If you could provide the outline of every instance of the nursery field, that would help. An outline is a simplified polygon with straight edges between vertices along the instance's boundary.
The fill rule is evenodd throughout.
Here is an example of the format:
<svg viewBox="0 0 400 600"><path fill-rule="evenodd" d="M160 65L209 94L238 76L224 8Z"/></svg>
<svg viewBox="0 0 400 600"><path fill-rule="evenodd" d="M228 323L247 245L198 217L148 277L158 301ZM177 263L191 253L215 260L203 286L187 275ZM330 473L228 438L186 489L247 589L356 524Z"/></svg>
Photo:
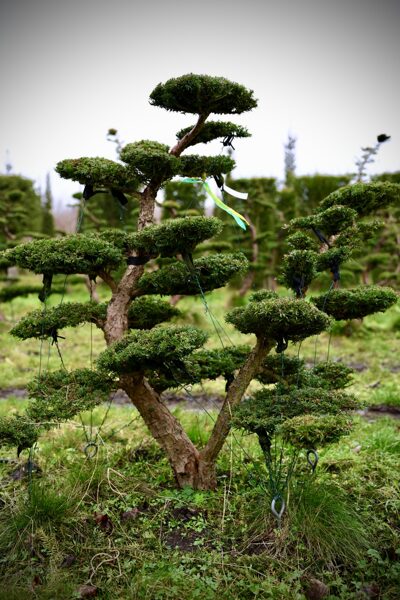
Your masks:
<svg viewBox="0 0 400 600"><path fill-rule="evenodd" d="M340 362L354 368L354 383L349 389L364 401L364 408L355 413L351 434L321 450L317 467L313 473L302 453L299 458L299 475L289 487L286 509L279 522L271 513L272 494L262 454L255 436L231 431L218 461L216 492L176 488L167 459L147 431L134 407L118 392L113 400L45 433L31 453L24 449L18 458L9 448L0 449L0 600L97 598L106 600L229 599L397 599L400 594L399 531L400 491L399 487L400 427L400 304L364 319L362 323L337 322L332 332L308 338L300 345L289 344L286 355L298 356L311 366L328 360ZM22 342L9 336L11 325L29 311L41 307L37 298L31 295L0 306L4 319L0 324L0 354L3 362L0 374L0 416L22 411L28 403L24 387L39 371L59 369L61 358L67 369L90 367L105 345L100 331L90 324L60 331L59 349L49 341L30 340ZM220 408L225 382L217 380L164 393L164 399L178 414L191 440L200 446L205 442ZM223 321L225 312L235 304L235 291L215 291L206 296L206 306L200 297L184 298L178 303L182 314L175 322L196 325L209 332L208 348L253 342L253 335L245 336ZM83 284L67 290L66 301L87 301L88 292ZM92 457L87 442L96 437L99 451ZM60 296L52 295L48 306L59 304ZM99 298L107 299L107 291L99 286ZM284 456L282 469L288 468L289 455ZM29 285L41 281L28 276Z"/></svg>

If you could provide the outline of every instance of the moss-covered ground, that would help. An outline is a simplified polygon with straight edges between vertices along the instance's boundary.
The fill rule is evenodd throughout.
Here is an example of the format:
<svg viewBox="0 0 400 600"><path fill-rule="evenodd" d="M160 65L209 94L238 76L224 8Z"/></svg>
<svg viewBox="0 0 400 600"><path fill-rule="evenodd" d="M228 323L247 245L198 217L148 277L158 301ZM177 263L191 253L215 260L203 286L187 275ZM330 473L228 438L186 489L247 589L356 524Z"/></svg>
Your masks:
<svg viewBox="0 0 400 600"><path fill-rule="evenodd" d="M27 469L28 451L17 459L15 451L0 449L0 600L81 598L158 600L171 599L297 599L325 597L331 599L378 598L394 600L400 596L399 533L400 491L399 487L400 421L393 415L370 411L356 416L352 434L322 451L316 472L312 476L304 456L300 457L298 478L290 487L289 501L280 526L270 512L271 494L261 454L253 436L230 435L218 464L218 489L214 492L176 490L167 461L129 404L102 406L82 416L87 436L100 431L101 442L96 456L87 459L83 451L87 441L79 418L43 435L32 456L33 469ZM366 318L362 324L353 324L352 336L347 325L338 324L330 340L325 334L302 343L299 354L309 363L330 359L343 361L356 369L354 390L368 405L400 406L400 309L398 305L384 314ZM38 300L31 296L0 307L7 320L0 323L1 389L10 391L0 402L0 415L22 410L28 401L15 395L38 371L40 359L44 368L59 368L60 359L54 346L34 340L22 343L9 337L10 321L39 306ZM223 321L223 315L234 295L217 291L206 297L210 310L224 329L218 336L201 300L183 299L179 304L185 321L210 330L210 346L233 343L251 343L253 336L242 336ZM206 397L216 397L223 392L223 381L191 388L198 401L175 407L192 439L201 444L206 438L216 414L212 402L204 402ZM88 325L61 332L60 346L65 364L70 368L89 366L91 351L94 359L104 346L100 333ZM71 288L65 300L82 301L89 297L84 285ZM48 302L55 305L61 298L53 295ZM298 345L287 350L297 355Z"/></svg>

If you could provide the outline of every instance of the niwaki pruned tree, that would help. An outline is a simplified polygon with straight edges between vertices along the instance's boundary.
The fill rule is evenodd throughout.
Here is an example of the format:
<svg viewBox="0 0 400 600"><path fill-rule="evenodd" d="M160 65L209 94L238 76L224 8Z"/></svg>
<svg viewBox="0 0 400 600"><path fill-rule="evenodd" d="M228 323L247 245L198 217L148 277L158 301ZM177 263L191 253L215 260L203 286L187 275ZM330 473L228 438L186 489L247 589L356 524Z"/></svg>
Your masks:
<svg viewBox="0 0 400 600"><path fill-rule="evenodd" d="M316 231L324 250L309 249L313 242L306 234L297 232L292 237L293 251L285 257L282 277L295 296L281 299L266 289L255 295L245 308L235 309L226 317L241 332L255 334L254 346L207 350L203 347L207 337L203 330L190 326L164 324L179 311L158 296L202 294L223 286L234 276L246 272L247 260L240 252L213 254L193 259L193 253L198 245L220 233L222 225L218 219L199 216L177 218L158 224L153 223L157 192L177 175L195 181L215 177L219 183L235 164L229 156L207 156L185 153L192 146L218 138L247 137L247 130L242 131L234 124L208 120L211 114L240 114L254 108L257 104L252 91L221 77L189 74L158 85L150 95L151 104L172 111L195 114L197 119L193 126L179 132L176 144L171 148L156 141L145 140L125 145L120 152L121 162L86 157L61 161L57 166L58 173L83 185L83 197L87 203L95 202L97 189L108 190L115 201L123 202L126 195L137 197L139 204L137 231L111 229L27 243L6 252L7 260L43 276L44 309L26 315L11 332L20 339L49 337L56 341L60 330L91 322L103 331L107 347L98 358L95 369L62 370L39 374L28 387L31 400L26 415L7 418L0 422L0 443L14 444L20 450L32 445L42 429L50 423L59 423L101 402L117 387L125 390L153 436L166 453L178 486L188 485L200 489L213 489L216 484L216 461L231 428L233 415L245 394L250 382L268 367L269 354L274 348L281 353L289 342L297 342L326 330L331 320L327 312L328 300L317 306L303 297L318 270L331 270L336 281L338 269L358 235L356 210L371 198L393 198L399 187L392 184L372 184L368 187L340 191L338 196L328 197L323 211L303 222L290 225ZM226 381L226 395L210 436L203 447L197 448L161 398L163 390L223 376ZM47 309L45 299L50 291L54 274L77 274L102 279L110 289L111 297L107 303L64 303ZM365 291L373 310L382 310L397 299L392 291ZM157 270L153 265L161 259L161 267Z"/></svg>
<svg viewBox="0 0 400 600"><path fill-rule="evenodd" d="M19 175L9 173L0 175L0 249L2 250L13 247L29 239L36 239L54 234L54 225L51 213L51 193L48 179L46 189L46 200L42 206L40 196L34 189L33 181ZM16 298L38 293L41 289L37 286L18 283L18 271L9 268L13 266L4 256L0 260L0 280L6 283L0 290L0 304L10 302Z"/></svg>
<svg viewBox="0 0 400 600"><path fill-rule="evenodd" d="M314 214L292 219L286 227L289 250L283 258L278 281L293 292L297 300L279 297L276 293L262 290L254 293L247 307L234 309L227 318L243 333L260 331L277 340L276 355L270 355L265 358L256 377L265 386L242 402L234 411L233 427L256 434L265 457L271 490L275 498L283 500L288 482L295 469L299 451L305 451L311 465L315 468L319 448L335 442L352 430L351 412L360 406L355 396L343 390L352 383L352 370L344 364L329 361L329 349L320 345L321 358L317 362L317 345L315 349L314 365L308 369L298 355L289 356L285 353L289 341L298 342L313 333L313 315L307 315L305 308L317 307L327 320L343 320L360 319L377 312L384 311L397 302L398 296L392 288L366 284L353 289L339 289L342 265L356 253L361 253L366 240L377 226L370 218L377 210L400 203L400 184L382 182L342 187L328 195ZM309 303L305 299L310 288L320 274L327 271L331 273L331 285L327 291L311 297ZM282 461L284 445L291 447L291 458L284 468ZM296 317L300 336L295 332ZM316 329L326 329L330 323Z"/></svg>

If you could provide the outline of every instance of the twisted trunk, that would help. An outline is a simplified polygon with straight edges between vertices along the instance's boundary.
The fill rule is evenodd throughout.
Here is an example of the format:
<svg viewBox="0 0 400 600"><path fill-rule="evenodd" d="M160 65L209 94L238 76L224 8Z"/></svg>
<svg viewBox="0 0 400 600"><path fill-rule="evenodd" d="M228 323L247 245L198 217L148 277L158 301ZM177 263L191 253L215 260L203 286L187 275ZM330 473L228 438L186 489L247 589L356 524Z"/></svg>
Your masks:
<svg viewBox="0 0 400 600"><path fill-rule="evenodd" d="M160 397L141 374L125 376L121 378L121 386L128 395L140 414L153 437L166 453L175 477L178 487L190 486L195 489L210 490L215 489L217 483L216 478L216 462L219 454L230 431L232 410L239 404L249 384L260 368L264 358L271 348L273 344L260 338L229 388L222 408L218 416L210 437L204 449L200 450L192 443L179 422L160 399Z"/></svg>
<svg viewBox="0 0 400 600"><path fill-rule="evenodd" d="M199 452L187 435L179 422L160 399L159 395L155 392L143 376L139 375L135 376L128 375L121 379L121 386L129 396L143 419L153 437L166 453L175 476L178 487L190 486L199 489L208 489L208 485L204 486L201 477L201 471L199 467Z"/></svg>
<svg viewBox="0 0 400 600"><path fill-rule="evenodd" d="M193 444L179 422L161 400L159 395L150 385L141 372L122 376L120 381L121 385L142 417L152 436L163 449L167 456L179 487L190 486L196 489L214 489L216 485L216 460L230 430L231 411L241 400L250 382L254 377L271 346L263 339L259 339L256 346L230 386L224 403L206 447L201 452ZM107 281L113 294L107 309L107 316L103 329L107 345L120 340L128 331L128 311L133 298L139 295L138 282L144 271L143 265L129 265L117 286L113 280ZM162 183L162 178L154 178L140 195L140 211L138 223L139 230L153 223L155 202L157 192ZM192 130L181 139L169 152L178 157L201 130L208 115L200 115L198 121Z"/></svg>

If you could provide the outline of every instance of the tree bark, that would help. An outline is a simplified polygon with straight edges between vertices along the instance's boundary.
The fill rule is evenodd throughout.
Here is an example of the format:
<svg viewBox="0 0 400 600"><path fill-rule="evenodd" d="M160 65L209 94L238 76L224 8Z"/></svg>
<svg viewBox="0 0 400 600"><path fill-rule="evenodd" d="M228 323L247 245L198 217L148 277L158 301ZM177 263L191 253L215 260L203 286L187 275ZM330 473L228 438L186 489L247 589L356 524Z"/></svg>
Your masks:
<svg viewBox="0 0 400 600"><path fill-rule="evenodd" d="M104 330L105 337L108 345L118 340L128 331L128 311L133 297L137 288L137 284L144 271L144 267L129 265L117 287L113 291L112 297L108 305L106 322ZM157 193L163 182L162 176L157 176L152 179L140 195L140 211L138 221L138 229L139 231L153 223L154 219L154 212ZM209 114L200 115L196 124L169 152L175 156L179 156L188 146L193 139L201 130ZM137 255L133 251L132 256Z"/></svg>
<svg viewBox="0 0 400 600"><path fill-rule="evenodd" d="M205 122L209 115L209 112L204 114L200 115L196 124L182 139L178 141L176 145L170 150L170 154L175 156L179 156L191 143L195 137L196 137L203 127Z"/></svg>
<svg viewBox="0 0 400 600"><path fill-rule="evenodd" d="M230 431L232 411L240 402L249 384L260 368L263 360L274 344L259 337L257 344L240 370L237 376L230 386L222 408L218 416L210 437L204 449L200 450L193 444L179 422L161 400L159 395L149 384L142 374L121 376L121 386L128 395L140 414L153 437L166 453L175 477L176 482L179 487L190 486L195 489L208 490L214 490L217 484L216 475L216 460Z"/></svg>
<svg viewBox="0 0 400 600"><path fill-rule="evenodd" d="M104 333L107 345L119 340L125 335L128 330L128 312L137 283L144 272L144 267L141 265L136 266L129 265L121 280L113 293L107 309L107 317L104 329Z"/></svg>
<svg viewBox="0 0 400 600"><path fill-rule="evenodd" d="M166 453L173 471L178 487L190 486L196 489L212 489L216 486L215 464L209 465L201 464L199 451L191 441L178 421L160 399L159 395L154 391L143 376L139 374L135 376L125 376L121 378L121 386L127 393L138 410L153 437Z"/></svg>
<svg viewBox="0 0 400 600"><path fill-rule="evenodd" d="M232 411L240 402L250 383L259 370L263 360L273 346L273 342L262 337L259 337L256 345L249 355L246 361L240 369L235 379L230 386L221 410L219 414L210 437L205 447L200 454L201 460L208 465L215 462L230 431Z"/></svg>

